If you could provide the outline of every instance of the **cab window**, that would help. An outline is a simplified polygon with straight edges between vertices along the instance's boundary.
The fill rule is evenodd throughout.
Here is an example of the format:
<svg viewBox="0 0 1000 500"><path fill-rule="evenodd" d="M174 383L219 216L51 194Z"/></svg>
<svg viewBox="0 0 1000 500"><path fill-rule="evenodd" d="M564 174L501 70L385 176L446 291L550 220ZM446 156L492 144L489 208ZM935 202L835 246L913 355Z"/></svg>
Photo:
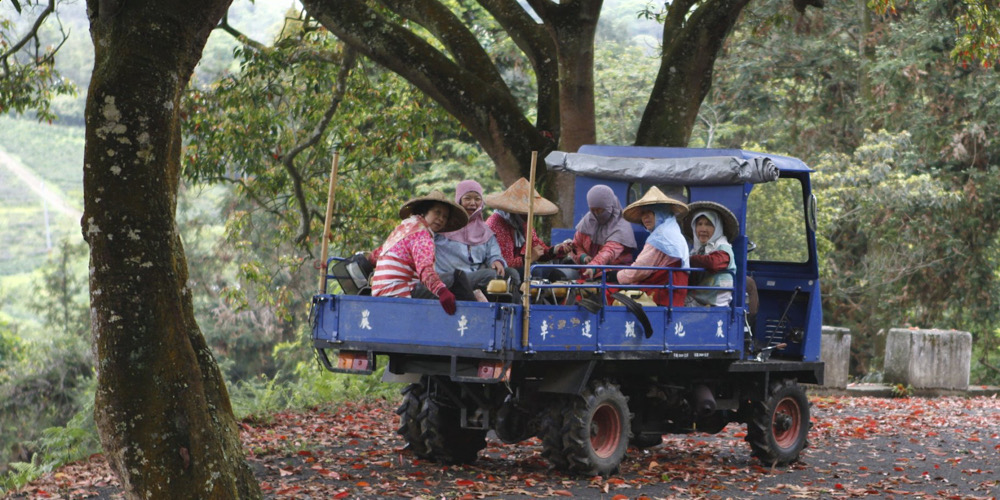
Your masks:
<svg viewBox="0 0 1000 500"><path fill-rule="evenodd" d="M623 208L628 205L640 199L648 191L650 187L655 186L666 195L677 200L687 203L689 196L686 186L681 186L662 184L640 183L631 183L628 188L627 199L623 205Z"/></svg>
<svg viewBox="0 0 1000 500"><path fill-rule="evenodd" d="M803 186L799 180L792 178L780 178L775 182L761 183L754 186L748 199L746 233L749 240L756 248L748 254L748 260L803 263L809 260L807 227L803 199Z"/></svg>

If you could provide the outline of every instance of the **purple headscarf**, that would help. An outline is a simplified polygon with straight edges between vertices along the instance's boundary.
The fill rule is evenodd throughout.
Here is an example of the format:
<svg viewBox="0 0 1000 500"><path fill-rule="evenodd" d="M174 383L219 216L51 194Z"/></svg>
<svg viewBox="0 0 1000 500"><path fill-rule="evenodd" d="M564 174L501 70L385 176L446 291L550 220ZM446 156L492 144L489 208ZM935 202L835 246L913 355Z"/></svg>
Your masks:
<svg viewBox="0 0 1000 500"><path fill-rule="evenodd" d="M482 213L485 205L481 205L475 212L469 215L469 223L462 228L456 231L441 234L448 239L470 245L479 245L487 242L494 234L485 222ZM461 205L461 198L469 192L477 192L482 198L483 190L481 186L477 181L471 180L463 180L456 185L455 202Z"/></svg>
<svg viewBox="0 0 1000 500"><path fill-rule="evenodd" d="M601 216L595 217L592 212L588 212L576 226L576 230L591 237L592 242L597 245L603 245L608 241L615 241L629 248L636 248L637 244L631 224L623 219L621 206L617 197L609 186L598 184L591 188L587 194L588 208L603 208Z"/></svg>

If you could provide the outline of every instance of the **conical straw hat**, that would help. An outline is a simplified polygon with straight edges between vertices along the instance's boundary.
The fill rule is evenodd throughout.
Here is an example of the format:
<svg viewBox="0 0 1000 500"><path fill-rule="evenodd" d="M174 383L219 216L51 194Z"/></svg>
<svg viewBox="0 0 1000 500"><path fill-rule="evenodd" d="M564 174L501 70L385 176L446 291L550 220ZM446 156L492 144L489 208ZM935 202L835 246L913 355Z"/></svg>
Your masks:
<svg viewBox="0 0 1000 500"><path fill-rule="evenodd" d="M534 202L533 211L535 215L551 215L558 212L558 208L555 204L541 196L538 192L530 187L528 180L522 177L501 193L488 194L484 199L485 205L491 208L502 210L509 213L528 214L529 198L529 192L534 193Z"/></svg>
<svg viewBox="0 0 1000 500"><path fill-rule="evenodd" d="M643 197L627 206L623 211L623 217L630 222L641 224L641 219L642 207L647 207L653 205L671 205L682 208L675 212L675 216L679 218L684 216L688 210L688 205L680 201L666 195L656 187L652 186Z"/></svg>
<svg viewBox="0 0 1000 500"><path fill-rule="evenodd" d="M731 243L739 234L739 224L733 212L723 205L715 202L707 201L699 201L688 204L689 213L685 216L681 227L686 237L693 238L691 224L692 218L696 212L708 209L715 211L719 214L723 225L723 233Z"/></svg>
<svg viewBox="0 0 1000 500"><path fill-rule="evenodd" d="M441 230L441 232L448 232L460 229L468 224L468 215L464 208L459 205L439 190L434 190L426 195L415 197L407 201L400 209L399 213L400 219L406 219L411 215L415 206L420 203L430 201L442 203L449 206L450 210L448 220L446 224Z"/></svg>

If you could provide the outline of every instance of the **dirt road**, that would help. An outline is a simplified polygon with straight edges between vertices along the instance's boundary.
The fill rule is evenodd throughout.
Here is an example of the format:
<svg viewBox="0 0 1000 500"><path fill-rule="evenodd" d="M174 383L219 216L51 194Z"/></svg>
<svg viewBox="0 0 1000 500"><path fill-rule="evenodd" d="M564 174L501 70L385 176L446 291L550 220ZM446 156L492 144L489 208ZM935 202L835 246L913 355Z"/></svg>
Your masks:
<svg viewBox="0 0 1000 500"><path fill-rule="evenodd" d="M717 435L665 436L663 444L647 450L630 449L619 474L609 478L572 477L551 471L540 455L542 447L536 438L512 446L491 440L474 465L454 466L417 460L395 433L394 400L368 404L352 403L301 413L281 413L242 423L244 446L267 499L399 498L450 499L558 497L601 498L611 500L640 499L768 499L893 498L902 499L995 500L1000 490L1000 399L993 397L957 397L893 399L840 396L811 397L813 427L801 461L789 467L773 468L750 457L744 438L745 427L731 424ZM41 491L49 498L122 498L104 459L98 455L89 460L55 471L10 498L38 498Z"/></svg>

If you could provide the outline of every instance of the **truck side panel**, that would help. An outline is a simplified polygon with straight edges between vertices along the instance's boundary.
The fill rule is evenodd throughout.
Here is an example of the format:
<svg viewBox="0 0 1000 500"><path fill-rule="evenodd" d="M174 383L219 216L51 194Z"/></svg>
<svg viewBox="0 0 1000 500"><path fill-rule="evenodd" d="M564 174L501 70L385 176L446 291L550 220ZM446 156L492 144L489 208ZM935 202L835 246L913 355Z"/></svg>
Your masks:
<svg viewBox="0 0 1000 500"><path fill-rule="evenodd" d="M461 349L496 350L502 341L503 326L506 322L501 322L500 305L493 303L459 302L456 314L452 316L445 314L437 301L424 299L372 297L343 295L323 296L317 301L314 334L314 339L335 343L394 344L404 346L411 343L427 346L437 346Z"/></svg>
<svg viewBox="0 0 1000 500"><path fill-rule="evenodd" d="M735 314L731 308L689 308L643 307L653 331L651 337L646 338L639 320L623 306L607 306L594 314L581 307L545 306L535 305L530 308L529 349L540 352L563 351L599 352L610 351L642 351L663 352L686 351L721 351L737 352L742 348L743 330L741 322L742 314Z"/></svg>

